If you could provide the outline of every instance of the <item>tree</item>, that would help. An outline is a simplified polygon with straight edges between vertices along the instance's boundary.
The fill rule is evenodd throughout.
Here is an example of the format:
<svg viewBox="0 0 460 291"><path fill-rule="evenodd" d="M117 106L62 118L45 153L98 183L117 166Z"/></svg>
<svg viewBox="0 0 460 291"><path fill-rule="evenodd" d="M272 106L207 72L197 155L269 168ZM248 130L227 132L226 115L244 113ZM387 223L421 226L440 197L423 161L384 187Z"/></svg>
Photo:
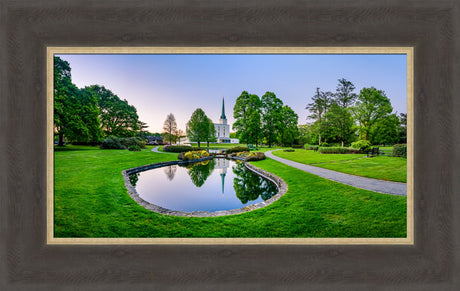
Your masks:
<svg viewBox="0 0 460 291"><path fill-rule="evenodd" d="M313 102L307 105L305 108L311 112L311 115L308 117L317 121L318 133L319 139L318 144L321 144L322 140L322 129L324 125L324 121L323 118L327 111L330 105L331 100L333 95L331 92L321 92L318 87L316 93L312 99Z"/></svg>
<svg viewBox="0 0 460 291"><path fill-rule="evenodd" d="M139 120L138 123L138 133L137 131L136 136L144 140L148 137L147 136L151 135L148 131L144 130L148 128L148 127L147 123L143 122Z"/></svg>
<svg viewBox="0 0 460 291"><path fill-rule="evenodd" d="M62 146L64 142L64 137L70 141L79 142L100 142L101 132L99 126L99 111L96 99L86 94L76 87L71 81L71 69L69 63L63 60L58 57L54 57L54 126L56 134L59 136L59 145Z"/></svg>
<svg viewBox="0 0 460 291"><path fill-rule="evenodd" d="M393 144L398 142L399 138L398 134L398 130L400 123L398 116L395 114L391 114L378 120L375 124L371 129L369 133L370 141L373 144Z"/></svg>
<svg viewBox="0 0 460 291"><path fill-rule="evenodd" d="M263 136L266 140L270 148L272 144L274 144L278 141L278 137L281 131L282 125L283 127L282 110L283 102L272 92L267 92L261 97L262 121L262 130Z"/></svg>
<svg viewBox="0 0 460 291"><path fill-rule="evenodd" d="M405 144L403 143L407 143L407 114L405 113L400 113L399 116L400 124L398 127L398 137L399 135L398 143Z"/></svg>
<svg viewBox="0 0 460 291"><path fill-rule="evenodd" d="M357 94L353 93L355 87L352 82L349 81L343 78L342 79L338 79L339 83L336 89L336 92L334 96L337 103L340 107L345 108L352 106L355 101L357 97Z"/></svg>
<svg viewBox="0 0 460 291"><path fill-rule="evenodd" d="M340 142L343 148L345 143L350 143L354 140L355 136L355 130L354 121L350 109L341 107L336 101L332 101L331 105L328 111L325 116L328 132L328 134L333 141Z"/></svg>
<svg viewBox="0 0 460 291"><path fill-rule="evenodd" d="M208 132L206 136L205 141L207 142L207 146L209 149L209 142L216 142L217 140L216 132L214 124L213 124L211 119L208 118Z"/></svg>
<svg viewBox="0 0 460 291"><path fill-rule="evenodd" d="M198 143L198 147L200 147L200 141L206 141L211 133L210 130L210 120L201 108L197 108L193 113L190 119L187 124L186 133L190 141L195 141ZM214 127L213 129L215 134Z"/></svg>
<svg viewBox="0 0 460 291"><path fill-rule="evenodd" d="M164 123L163 130L167 133L169 134L169 142L171 145L172 138L172 134L175 133L177 129L177 125L176 120L173 114L171 113L169 114L168 114L166 119Z"/></svg>
<svg viewBox="0 0 460 291"><path fill-rule="evenodd" d="M131 137L135 135L138 129L138 117L136 108L128 103L126 100L122 100L108 89L103 86L94 85L83 88L83 90L96 97L100 113L100 117L102 129L105 135L108 136L112 135L120 137Z"/></svg>
<svg viewBox="0 0 460 291"><path fill-rule="evenodd" d="M312 144L316 142L316 138L317 138L313 124L305 124L303 125L298 125L299 141L299 143L303 145L306 144Z"/></svg>
<svg viewBox="0 0 460 291"><path fill-rule="evenodd" d="M248 144L258 144L261 136L261 109L260 111L261 104L260 100L258 96L253 94L249 94L247 91L243 91L236 101L233 111L233 115L235 119L232 129L236 131L236 135L240 140L240 142Z"/></svg>
<svg viewBox="0 0 460 291"><path fill-rule="evenodd" d="M289 106L285 105L284 104L281 111L283 123L281 129L280 137L281 141L281 143L285 146L288 144L292 145L294 142L298 137L298 116Z"/></svg>
<svg viewBox="0 0 460 291"><path fill-rule="evenodd" d="M363 88L360 92L356 105L354 109L355 118L359 123L359 128L361 137L366 140L370 140L370 135L373 128L379 120L387 116L391 113L393 109L390 102L389 98L385 95L384 91L372 87L370 88Z"/></svg>
<svg viewBox="0 0 460 291"><path fill-rule="evenodd" d="M355 87L352 82L351 82L343 78L338 80L339 84L337 85L336 92L333 96L333 104L334 104L332 112L329 116L331 119L331 123L335 127L335 131L338 138L341 142L341 146L343 147L346 140L350 137L353 124L352 118L349 109L354 103L357 97L357 94L353 93Z"/></svg>
<svg viewBox="0 0 460 291"><path fill-rule="evenodd" d="M185 136L185 132L184 131L180 129L176 129L175 134L177 137L180 145L180 139Z"/></svg>

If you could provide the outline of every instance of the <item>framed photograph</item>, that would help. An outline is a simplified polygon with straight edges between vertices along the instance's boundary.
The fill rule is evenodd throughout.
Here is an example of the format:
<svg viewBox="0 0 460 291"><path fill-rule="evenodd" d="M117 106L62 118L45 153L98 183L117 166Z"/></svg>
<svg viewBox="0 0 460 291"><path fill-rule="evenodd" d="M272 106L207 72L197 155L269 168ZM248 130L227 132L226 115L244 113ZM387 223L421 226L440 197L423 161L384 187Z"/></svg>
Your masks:
<svg viewBox="0 0 460 291"><path fill-rule="evenodd" d="M48 101L48 244L137 244L413 244L413 47L326 47L322 48L280 47L247 47L243 48L193 47L94 48L48 47L47 59ZM199 112L212 128L207 134L197 137L193 127L199 128ZM407 145L408 155L399 155L393 149ZM218 91L225 96L215 98ZM120 184L127 188L118 191ZM282 202L274 203L284 195Z"/></svg>
<svg viewBox="0 0 460 291"><path fill-rule="evenodd" d="M1 191L0 202L0 290L229 290L456 290L460 288L458 216L459 211L458 144L459 105L456 96L458 90L458 5L449 1L424 0L408 3L392 0L383 3L366 1L285 1L281 3L254 1L177 1L83 1L64 3L49 0L35 1L0 1L0 150ZM148 124L153 134L162 129L169 114L173 114L181 130L185 131L194 111L200 107L209 119L207 130L214 128L214 143L236 139L250 149L246 155L234 155L243 159L258 151L276 158L306 164L306 156L296 161L294 156L307 153L332 157L304 147L320 144L319 129L323 148L342 148L342 136L317 119L313 97L337 93L340 78L353 83L357 96L370 92L389 97L400 126L402 109L391 99L394 95L376 78L361 85L360 79L342 75L332 77L329 84L312 81L322 76L319 71L311 77L300 106L295 104L279 86L292 80L292 76L254 88L239 85L234 93L219 92L226 89L220 85L211 99L195 97L196 105L182 104L164 92L156 104L139 103L129 95L143 88L137 87L126 93L117 87L127 82L104 83L98 70L119 71L96 60L83 71L77 68L83 62L71 60L69 56L131 55L135 49L143 55L258 55L349 55L404 56L407 127L407 196L373 193L365 189L350 193L352 186L329 182L344 194L359 195L362 205L379 196L388 209L385 214L380 207L361 209L358 204L344 204L358 221L360 212L373 217L374 225L360 225L368 230L368 236L335 211L336 197L326 196L320 208L297 198L313 218L305 225L303 212L297 211L288 196L297 191L295 182L310 179L307 187L317 187L315 175L291 168L273 158L247 163L285 180L288 192L275 201L252 210L257 201L225 211L249 207L244 213L211 217L188 217L160 214L149 209L154 205L170 211L193 212L210 210L182 210L145 199L140 187L146 174L139 166L178 161L179 153L161 153L158 135L153 135L146 141L146 149L132 140L123 140L123 149L82 149L92 145L78 145L82 136L93 137L103 126L90 127L92 115L101 118L93 85L105 86L115 103L128 109L135 106L140 121ZM266 150L263 145L274 142L268 138L255 142L238 130L235 106L239 96L282 102L287 118L290 108L299 117L297 125L316 124L314 133L301 151L284 136L283 146L277 151ZM54 151L54 98L51 88L78 94L87 106L79 107L66 102L73 128L81 128L84 135L56 134L56 142L70 142L60 151ZM123 80L132 78L132 84L160 82L162 86L190 92L200 83L168 83L167 76L184 74L170 63L161 67L154 77L148 69L143 76L126 68ZM185 172L184 180L206 184L212 181L220 182L219 196L234 184L230 166L223 178L224 168L215 161L214 170L218 176ZM344 166L341 162L312 165L317 168L354 175L352 163L380 160L381 156L369 157L387 149L374 143L364 157ZM70 82L60 87L54 87L54 57L59 57L66 77L65 61L70 68ZM164 184L179 182L178 164L176 169L159 168ZM343 140L344 147L365 146L366 127L355 122L361 131L355 140ZM252 84L278 66L273 65L258 74L255 68L242 71ZM188 111L165 109L158 113L149 109L171 102L179 107L186 105ZM215 78L227 72L221 62L215 62L215 73L205 76L221 85ZM397 212L404 221L383 234L384 224L395 226ZM287 218L270 224L268 213ZM175 146L172 132L160 137ZM206 158L199 152L188 154L192 160ZM382 61L380 69L373 69L374 77L390 63ZM149 63L147 59L139 58L137 69ZM234 216L228 228L214 222L229 221ZM264 227L257 236L257 217ZM100 131L100 144L109 136ZM155 114L160 114L159 121L149 120ZM306 238L306 227L315 235ZM380 171L368 170L373 175L382 175ZM281 208L291 209L291 213L281 213ZM391 124L391 117L379 126ZM195 147L193 135L189 135L191 145ZM88 215L96 209L101 215ZM251 218L246 224L239 217ZM199 78L200 70L190 77ZM101 166L94 170L95 160ZM63 166L74 171L61 171ZM190 225L190 221L206 222ZM119 158L131 154L131 159ZM338 63L330 62L329 69ZM204 160L203 168L210 167Z"/></svg>

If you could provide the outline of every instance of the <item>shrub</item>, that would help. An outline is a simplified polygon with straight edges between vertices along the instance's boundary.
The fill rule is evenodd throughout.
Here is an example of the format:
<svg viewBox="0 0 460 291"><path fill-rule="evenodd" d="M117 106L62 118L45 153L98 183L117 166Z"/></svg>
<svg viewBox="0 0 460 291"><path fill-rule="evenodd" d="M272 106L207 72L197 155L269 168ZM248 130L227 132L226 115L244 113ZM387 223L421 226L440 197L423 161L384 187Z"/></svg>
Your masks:
<svg viewBox="0 0 460 291"><path fill-rule="evenodd" d="M351 147L355 149L359 149L364 153L371 149L371 143L369 141L365 140L361 140L351 143Z"/></svg>
<svg viewBox="0 0 460 291"><path fill-rule="evenodd" d="M141 147L137 145L132 145L128 147L128 150L131 151L141 151Z"/></svg>
<svg viewBox="0 0 460 291"><path fill-rule="evenodd" d="M179 153L191 151L199 151L203 150L202 148L194 147L183 145L167 145L163 147L163 151L166 152L170 152Z"/></svg>
<svg viewBox="0 0 460 291"><path fill-rule="evenodd" d="M305 144L304 147L305 150L313 150L318 149L318 145L313 145Z"/></svg>
<svg viewBox="0 0 460 291"><path fill-rule="evenodd" d="M102 149L125 149L121 142L121 138L119 138L115 136L109 136L101 142L101 146L99 147Z"/></svg>
<svg viewBox="0 0 460 291"><path fill-rule="evenodd" d="M327 148L319 148L319 152L322 154L357 154L361 153L360 149L349 148L343 147L329 147Z"/></svg>
<svg viewBox="0 0 460 291"><path fill-rule="evenodd" d="M247 151L249 152L249 148L246 146L238 146L230 148L225 151L226 154L230 154L235 153Z"/></svg>
<svg viewBox="0 0 460 291"><path fill-rule="evenodd" d="M249 154L249 152L240 152L236 153L236 156L241 157L239 156L244 156Z"/></svg>
<svg viewBox="0 0 460 291"><path fill-rule="evenodd" d="M178 159L183 160L189 160L198 159L206 157L209 157L209 153L207 151L203 150L199 151L189 151L184 153L180 153L178 156Z"/></svg>
<svg viewBox="0 0 460 291"><path fill-rule="evenodd" d="M248 155L245 159L245 161L257 161L264 160L266 158L264 154L265 153L259 152L252 152L248 154Z"/></svg>
<svg viewBox="0 0 460 291"><path fill-rule="evenodd" d="M295 149L285 149L282 151L287 152L295 152Z"/></svg>
<svg viewBox="0 0 460 291"><path fill-rule="evenodd" d="M405 144L397 144L393 146L393 156L407 158L407 145Z"/></svg>
<svg viewBox="0 0 460 291"><path fill-rule="evenodd" d="M140 148L145 148L146 142L143 140L139 138L135 137L126 137L128 138L123 138L121 139L121 143L124 147L129 149L130 147L134 145L139 147Z"/></svg>
<svg viewBox="0 0 460 291"><path fill-rule="evenodd" d="M327 147L330 145L326 142L322 142L322 144L321 142L319 146L322 147Z"/></svg>
<svg viewBox="0 0 460 291"><path fill-rule="evenodd" d="M303 145L292 145L292 148L297 149L303 148Z"/></svg>

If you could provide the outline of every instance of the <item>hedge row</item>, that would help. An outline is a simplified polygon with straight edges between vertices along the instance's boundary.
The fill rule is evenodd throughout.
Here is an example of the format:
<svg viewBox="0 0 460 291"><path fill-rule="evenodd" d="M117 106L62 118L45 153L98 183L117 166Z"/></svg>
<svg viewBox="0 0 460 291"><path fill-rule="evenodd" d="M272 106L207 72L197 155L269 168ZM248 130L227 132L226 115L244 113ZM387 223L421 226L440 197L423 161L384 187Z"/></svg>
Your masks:
<svg viewBox="0 0 460 291"><path fill-rule="evenodd" d="M407 145L405 144L395 144L393 148L393 152L392 154L393 156L407 158Z"/></svg>
<svg viewBox="0 0 460 291"><path fill-rule="evenodd" d="M121 149L140 150L141 148L145 148L146 142L143 140L135 137L121 138L114 136L109 136L101 142L101 144L100 148L103 149Z"/></svg>
<svg viewBox="0 0 460 291"><path fill-rule="evenodd" d="M246 146L235 146L237 147L233 147L226 150L225 151L226 154L236 153L240 152L249 151L249 148Z"/></svg>
<svg viewBox="0 0 460 291"><path fill-rule="evenodd" d="M183 145L167 145L163 147L163 151L166 152L170 152L179 153L191 151L200 151L204 149L198 147L194 147Z"/></svg>
<svg viewBox="0 0 460 291"><path fill-rule="evenodd" d="M360 149L349 148L343 147L321 147L317 150L322 154L358 154L362 153Z"/></svg>

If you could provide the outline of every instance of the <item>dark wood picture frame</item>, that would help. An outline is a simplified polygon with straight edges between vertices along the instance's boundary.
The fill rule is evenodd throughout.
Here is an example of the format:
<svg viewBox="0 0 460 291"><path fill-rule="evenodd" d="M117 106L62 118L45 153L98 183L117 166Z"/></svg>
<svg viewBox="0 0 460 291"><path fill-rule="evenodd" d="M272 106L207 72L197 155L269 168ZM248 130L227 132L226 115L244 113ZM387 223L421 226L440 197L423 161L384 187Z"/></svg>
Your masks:
<svg viewBox="0 0 460 291"><path fill-rule="evenodd" d="M0 290L220 290L224 289L255 290L460 290L460 216L459 179L455 172L459 163L458 156L460 113L456 92L460 92L459 72L460 46L459 30L460 6L457 1L422 0L416 2L384 1L282 1L172 1L77 1L64 4L53 0L29 1L1 0L0 5L0 136L0 175L1 179L0 214ZM86 46L320 46L414 46L414 140L415 244L402 246L388 245L163 245L46 245L46 126L46 46Z"/></svg>

